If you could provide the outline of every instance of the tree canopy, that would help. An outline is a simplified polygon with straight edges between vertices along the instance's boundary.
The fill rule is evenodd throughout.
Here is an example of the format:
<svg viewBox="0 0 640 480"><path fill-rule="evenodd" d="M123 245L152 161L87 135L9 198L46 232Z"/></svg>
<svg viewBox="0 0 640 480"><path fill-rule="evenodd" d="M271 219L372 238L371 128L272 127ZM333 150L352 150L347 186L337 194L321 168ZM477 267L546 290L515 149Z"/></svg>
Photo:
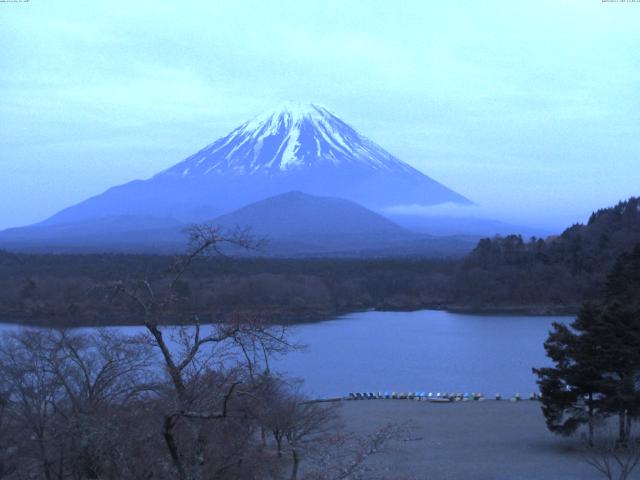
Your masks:
<svg viewBox="0 0 640 480"><path fill-rule="evenodd" d="M594 422L599 418L617 415L619 419L619 442L626 442L630 434L631 422L640 416L640 308L638 303L640 294L640 244L634 250L619 257L608 277L604 296L605 301L598 305L585 304L576 319L568 326L556 322L545 344L546 353L554 363L554 367L535 369L542 394L543 411L549 430L562 434L571 434L584 424L588 424L592 438Z"/></svg>

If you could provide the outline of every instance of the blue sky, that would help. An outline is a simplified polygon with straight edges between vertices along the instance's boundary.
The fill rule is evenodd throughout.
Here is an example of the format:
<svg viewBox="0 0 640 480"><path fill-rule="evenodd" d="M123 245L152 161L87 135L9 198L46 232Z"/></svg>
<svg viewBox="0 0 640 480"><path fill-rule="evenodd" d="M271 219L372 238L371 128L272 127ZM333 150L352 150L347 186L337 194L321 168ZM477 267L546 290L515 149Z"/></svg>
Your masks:
<svg viewBox="0 0 640 480"><path fill-rule="evenodd" d="M320 102L387 150L479 204L467 214L554 228L585 220L591 211L640 192L640 3L588 0L381 2L368 1L278 2L47 1L35 0L25 3L0 3L0 229L35 222L116 184L147 177L179 161L251 117L285 100Z"/></svg>

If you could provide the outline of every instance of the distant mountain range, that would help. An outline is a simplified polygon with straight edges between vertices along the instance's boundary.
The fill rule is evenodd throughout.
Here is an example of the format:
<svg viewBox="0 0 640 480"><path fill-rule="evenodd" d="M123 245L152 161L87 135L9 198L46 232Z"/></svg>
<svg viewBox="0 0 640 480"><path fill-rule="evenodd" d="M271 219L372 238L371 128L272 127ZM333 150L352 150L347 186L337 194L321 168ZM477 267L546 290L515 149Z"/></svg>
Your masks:
<svg viewBox="0 0 640 480"><path fill-rule="evenodd" d="M366 256L383 255L460 256L470 251L477 239L452 237L442 238L416 233L401 227L387 218L351 201L332 197L318 197L299 192L288 192L249 205L215 219L214 224L229 228L248 226L254 235L268 239L264 250L270 254L280 255L311 256L324 255L347 256L360 255Z"/></svg>
<svg viewBox="0 0 640 480"><path fill-rule="evenodd" d="M417 255L422 256L460 256L472 250L477 238L439 237L415 233L401 227L385 217L349 200L315 196L299 192L288 192L253 203L208 221L229 231L239 228L248 228L256 239L265 239L264 245L257 251L229 250L233 254L279 256L370 256L374 255L391 256ZM22 228L10 229L0 233L0 247L24 251L85 252L117 251L122 252L174 253L184 249L186 238L183 231L189 224L166 218L143 216L123 215L74 222L45 224Z"/></svg>
<svg viewBox="0 0 640 480"><path fill-rule="evenodd" d="M416 233L425 233L437 236L453 236L462 235L478 237L491 237L498 235L520 234L525 238L535 237L544 238L552 234L557 233L550 229L536 228L508 223L490 219L467 216L468 217L458 217L441 215L393 214L384 213L386 217L401 226Z"/></svg>
<svg viewBox="0 0 640 480"><path fill-rule="evenodd" d="M43 223L25 227L13 228L0 232L0 248L17 251L34 252L75 253L102 252L165 253L175 252L185 247L185 235L181 232L188 225L171 218L134 215L115 215L107 217L62 223Z"/></svg>

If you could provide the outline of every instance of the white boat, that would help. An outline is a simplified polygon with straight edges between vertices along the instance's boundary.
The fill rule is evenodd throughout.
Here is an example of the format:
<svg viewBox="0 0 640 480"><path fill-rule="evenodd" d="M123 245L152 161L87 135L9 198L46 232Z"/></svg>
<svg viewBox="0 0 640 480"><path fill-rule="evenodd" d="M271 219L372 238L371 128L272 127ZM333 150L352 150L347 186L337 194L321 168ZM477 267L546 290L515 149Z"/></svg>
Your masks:
<svg viewBox="0 0 640 480"><path fill-rule="evenodd" d="M451 401L451 399L444 397L430 397L432 398L428 398L429 403L430 402L437 403L450 403Z"/></svg>

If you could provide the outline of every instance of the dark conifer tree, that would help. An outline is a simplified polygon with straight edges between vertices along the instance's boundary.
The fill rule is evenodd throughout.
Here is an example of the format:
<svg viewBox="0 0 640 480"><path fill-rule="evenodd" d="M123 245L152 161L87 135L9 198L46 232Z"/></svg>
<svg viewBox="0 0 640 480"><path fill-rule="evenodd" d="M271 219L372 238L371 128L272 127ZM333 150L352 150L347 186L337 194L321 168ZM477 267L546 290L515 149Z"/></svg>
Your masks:
<svg viewBox="0 0 640 480"><path fill-rule="evenodd" d="M588 423L591 441L593 434L593 426L595 418L617 415L619 419L619 441L625 443L630 435L632 420L640 417L640 245L630 253L621 255L616 262L608 278L604 305L600 307L585 305L576 319L569 327L556 323L545 344L546 353L554 363L554 367L535 369L542 394L543 411L549 429L554 432L567 435L576 431L579 426Z"/></svg>
<svg viewBox="0 0 640 480"><path fill-rule="evenodd" d="M617 258L612 270L607 279L605 294L605 300L607 304L619 303L626 310L640 310L640 243L631 252L622 254Z"/></svg>
<svg viewBox="0 0 640 480"><path fill-rule="evenodd" d="M584 335L583 326L593 324L600 312L593 306L585 305L576 319L569 327L563 324L555 323L545 344L546 353L554 363L554 367L534 369L534 373L538 375L538 382L542 396L542 408L549 430L563 435L571 435L582 425L588 425L590 444L593 438L594 424L598 417L602 415L599 391L602 387L596 352L598 347L593 341L593 337Z"/></svg>
<svg viewBox="0 0 640 480"><path fill-rule="evenodd" d="M632 419L640 417L640 311L628 309L619 303L615 303L606 307L593 324L588 325L588 331L582 335L596 339L597 349L593 352L596 356L600 378L598 382L601 393L600 403L604 411L611 415L617 415L619 419L619 441L625 444L629 437Z"/></svg>

